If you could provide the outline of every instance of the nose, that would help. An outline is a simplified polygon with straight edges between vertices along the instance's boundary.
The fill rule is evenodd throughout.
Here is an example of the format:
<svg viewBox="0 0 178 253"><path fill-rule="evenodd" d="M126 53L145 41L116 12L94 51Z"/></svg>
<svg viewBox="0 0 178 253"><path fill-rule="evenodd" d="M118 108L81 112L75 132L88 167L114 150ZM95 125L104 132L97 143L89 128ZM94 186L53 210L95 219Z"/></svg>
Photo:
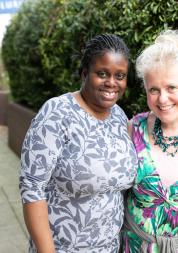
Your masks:
<svg viewBox="0 0 178 253"><path fill-rule="evenodd" d="M115 77L114 76L110 76L110 78L109 76L106 82L105 81L105 86L112 87L114 87L118 85Z"/></svg>
<svg viewBox="0 0 178 253"><path fill-rule="evenodd" d="M163 104L168 100L168 95L166 91L160 91L159 97L159 101L162 105Z"/></svg>

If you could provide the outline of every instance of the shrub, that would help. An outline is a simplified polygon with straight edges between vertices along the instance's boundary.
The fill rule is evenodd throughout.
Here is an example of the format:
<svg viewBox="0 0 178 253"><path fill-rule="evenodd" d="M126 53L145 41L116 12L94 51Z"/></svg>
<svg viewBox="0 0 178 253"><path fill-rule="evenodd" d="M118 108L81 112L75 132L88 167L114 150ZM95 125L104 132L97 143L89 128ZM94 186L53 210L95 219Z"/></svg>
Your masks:
<svg viewBox="0 0 178 253"><path fill-rule="evenodd" d="M7 31L3 40L2 45L2 54L5 65L9 75L11 91L14 100L33 109L38 109L44 101L54 95L56 91L56 87L53 84L51 80L46 73L42 65L40 52L39 49L39 43L40 39L43 35L43 23L47 18L51 8L54 7L52 2L44 0L36 1L31 0L24 3L18 14L13 17L11 24L7 27Z"/></svg>
<svg viewBox="0 0 178 253"><path fill-rule="evenodd" d="M9 90L9 86L8 84L9 80L8 79L8 75L5 69L3 64L1 54L1 50L0 53L0 91L3 90Z"/></svg>
<svg viewBox="0 0 178 253"><path fill-rule="evenodd" d="M114 33L121 36L129 46L131 53L132 62L128 82L128 88L123 99L119 102L126 112L129 117L136 113L147 109L144 92L140 82L135 75L134 67L134 62L137 55L144 47L154 40L156 35L162 30L168 28L176 28L178 23L178 9L176 0L107 0L103 1L99 0L95 1L91 0L40 0L25 2L20 11L15 17L9 27L3 41L3 56L6 67L9 73L11 87L13 96L15 100L28 106L34 109L38 109L44 101L50 97L80 88L80 78L77 73L80 62L80 57L85 41L97 34L102 33Z"/></svg>

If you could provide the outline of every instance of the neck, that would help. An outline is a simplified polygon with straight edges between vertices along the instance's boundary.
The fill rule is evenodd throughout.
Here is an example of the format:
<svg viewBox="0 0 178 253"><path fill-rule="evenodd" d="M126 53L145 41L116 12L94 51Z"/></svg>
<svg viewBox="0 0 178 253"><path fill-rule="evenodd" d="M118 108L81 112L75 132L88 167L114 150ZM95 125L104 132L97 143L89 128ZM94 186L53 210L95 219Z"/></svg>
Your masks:
<svg viewBox="0 0 178 253"><path fill-rule="evenodd" d="M109 114L110 114L110 110L103 109L98 107L98 106L93 103L90 102L87 98L87 96L84 91L80 90L81 91L76 92L76 97L79 103L84 110L97 119L102 120L106 120L104 119L108 118Z"/></svg>
<svg viewBox="0 0 178 253"><path fill-rule="evenodd" d="M161 122L161 126L163 133L163 135L168 136L177 136L178 134L178 127L177 123L173 124L166 124L163 122Z"/></svg>

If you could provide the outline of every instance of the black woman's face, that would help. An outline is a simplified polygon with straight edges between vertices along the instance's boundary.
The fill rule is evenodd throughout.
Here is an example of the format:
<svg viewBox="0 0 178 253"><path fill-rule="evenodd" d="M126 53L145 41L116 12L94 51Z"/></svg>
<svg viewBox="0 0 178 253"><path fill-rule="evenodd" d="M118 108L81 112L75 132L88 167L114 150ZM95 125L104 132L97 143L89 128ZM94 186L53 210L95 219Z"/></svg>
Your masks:
<svg viewBox="0 0 178 253"><path fill-rule="evenodd" d="M122 54L111 51L107 51L107 52L100 56L96 57L92 64L90 65L89 70L83 70L83 79L82 92L88 105L92 108L99 111L106 111L110 109L117 101L123 94L126 88L128 68L128 62Z"/></svg>

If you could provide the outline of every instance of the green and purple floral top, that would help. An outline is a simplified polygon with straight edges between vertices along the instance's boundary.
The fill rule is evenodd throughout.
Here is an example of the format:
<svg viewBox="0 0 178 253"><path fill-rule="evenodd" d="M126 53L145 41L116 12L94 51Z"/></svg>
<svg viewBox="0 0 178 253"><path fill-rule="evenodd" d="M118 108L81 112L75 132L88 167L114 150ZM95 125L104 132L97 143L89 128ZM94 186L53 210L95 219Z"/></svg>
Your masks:
<svg viewBox="0 0 178 253"><path fill-rule="evenodd" d="M153 160L151 156L149 139L148 134L147 127L147 123L148 113L141 113L133 118L133 140L138 156L138 160L139 162L137 174L133 188L129 192L127 201L128 207L129 212L134 222L145 232L155 236L161 236L172 237L178 235L178 180L175 179L175 183L168 188L165 188L162 183L159 175L156 168ZM139 253L143 242L137 235L130 231L124 231L124 253ZM159 249L155 243L148 244L147 253L159 253Z"/></svg>

